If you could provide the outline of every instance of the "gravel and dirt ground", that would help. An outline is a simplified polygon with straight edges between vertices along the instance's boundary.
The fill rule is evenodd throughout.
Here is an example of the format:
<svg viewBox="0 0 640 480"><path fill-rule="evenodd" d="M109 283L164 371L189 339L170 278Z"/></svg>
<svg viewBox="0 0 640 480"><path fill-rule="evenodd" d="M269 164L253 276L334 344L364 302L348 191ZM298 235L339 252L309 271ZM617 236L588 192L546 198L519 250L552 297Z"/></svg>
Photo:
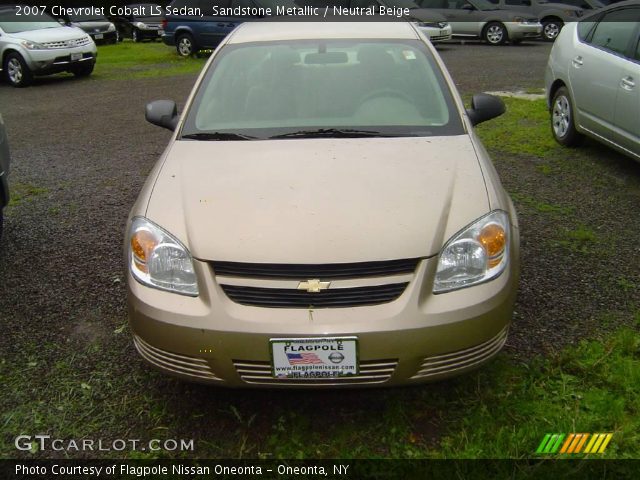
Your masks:
<svg viewBox="0 0 640 480"><path fill-rule="evenodd" d="M118 412L119 423L91 423L90 433L120 436L169 426L173 436L205 438L232 434L240 455L256 456L260 451L243 451L249 430L260 432L252 444L264 445L269 432L283 420L270 411L299 408L301 394L235 392L184 384L149 372L137 356L127 332L122 250L125 220L143 182L171 134L144 121L144 104L158 98L173 98L182 106L196 78L192 74L172 77L125 80L93 78L78 80L65 76L41 79L32 88L16 89L0 83L0 110L7 125L13 160L11 178L13 202L6 212L5 234L0 245L0 325L3 368L20 361L36 402L64 403L64 391L57 398L39 398L36 385L47 382L48 373L64 364L96 382L74 388L89 390L105 377L128 381L134 396L144 389L145 408L122 400L122 409L132 408L131 413ZM502 179L519 209L522 234L522 279L515 320L506 353L524 359L556 350L583 337L598 337L601 327L611 330L630 319L640 304L637 233L640 229L640 165L592 142L587 142L588 161L578 165L587 154L570 151L546 159L547 145L520 153L500 148L499 138L491 149ZM489 90L542 90L545 64L551 46L542 42L498 48L471 43L440 46L440 52L463 95ZM351 421L366 418L367 412L383 407L391 394L340 393L339 406L332 406L336 394L322 391L312 400L305 398L304 410ZM416 422L427 444L438 439L439 422L430 420L446 412L446 405L425 406L423 426ZM25 425L47 431L50 419L24 418ZM152 403L161 399L161 412L154 413ZM444 393L448 385L428 387ZM88 434L84 433L57 431L58 435ZM150 428L148 418L159 419Z"/></svg>

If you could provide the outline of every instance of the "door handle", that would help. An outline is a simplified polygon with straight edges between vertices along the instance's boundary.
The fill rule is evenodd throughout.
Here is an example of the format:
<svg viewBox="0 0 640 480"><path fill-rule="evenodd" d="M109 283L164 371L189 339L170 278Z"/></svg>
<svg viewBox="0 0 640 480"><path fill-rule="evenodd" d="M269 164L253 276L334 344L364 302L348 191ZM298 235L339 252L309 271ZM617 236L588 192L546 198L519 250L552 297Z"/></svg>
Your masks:
<svg viewBox="0 0 640 480"><path fill-rule="evenodd" d="M623 77L620 83L621 87L627 90L632 90L635 86L635 81L634 83L632 76Z"/></svg>
<svg viewBox="0 0 640 480"><path fill-rule="evenodd" d="M576 56L572 61L574 67L578 68L582 66L583 64L583 60L581 56Z"/></svg>

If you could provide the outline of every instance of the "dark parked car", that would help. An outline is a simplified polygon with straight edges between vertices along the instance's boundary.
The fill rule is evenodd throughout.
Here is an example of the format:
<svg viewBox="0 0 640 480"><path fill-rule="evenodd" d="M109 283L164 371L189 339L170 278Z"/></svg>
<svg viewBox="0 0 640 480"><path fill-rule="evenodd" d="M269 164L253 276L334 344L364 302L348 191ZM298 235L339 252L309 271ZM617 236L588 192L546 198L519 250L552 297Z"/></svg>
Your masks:
<svg viewBox="0 0 640 480"><path fill-rule="evenodd" d="M115 25L104 16L100 15L66 15L58 18L66 25L77 27L81 29L91 36L95 43L116 43L119 39L119 33Z"/></svg>
<svg viewBox="0 0 640 480"><path fill-rule="evenodd" d="M163 19L162 15L164 11L162 7L156 4L132 4L119 8L123 15L113 16L109 18L117 28L120 40L124 38L130 38L135 42L140 42L144 40L160 40L164 32L162 26Z"/></svg>
<svg viewBox="0 0 640 480"><path fill-rule="evenodd" d="M250 14L242 16L232 14L240 8L249 9L271 8L274 13L277 6L288 8L295 8L299 6L292 0L173 0L170 5L170 11L177 11L185 7L189 9L198 9L204 15L166 15L163 27L162 39L165 44L176 47L178 54L182 56L189 56L201 50L215 48L238 25L253 18L260 18Z"/></svg>
<svg viewBox="0 0 640 480"><path fill-rule="evenodd" d="M9 148L2 116L0 114L0 236L1 238L3 227L3 209L9 202L9 191L8 178L10 162Z"/></svg>

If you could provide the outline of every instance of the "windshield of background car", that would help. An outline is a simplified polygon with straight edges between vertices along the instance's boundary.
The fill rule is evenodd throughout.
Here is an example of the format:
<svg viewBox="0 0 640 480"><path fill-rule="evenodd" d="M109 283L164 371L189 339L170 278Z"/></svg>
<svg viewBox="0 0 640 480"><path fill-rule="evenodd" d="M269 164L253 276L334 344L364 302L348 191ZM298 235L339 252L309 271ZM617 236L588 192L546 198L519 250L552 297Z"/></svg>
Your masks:
<svg viewBox="0 0 640 480"><path fill-rule="evenodd" d="M94 21L101 22L105 22L109 21L103 16L97 15L71 15L70 14L69 19L74 22L85 22Z"/></svg>
<svg viewBox="0 0 640 480"><path fill-rule="evenodd" d="M310 41L293 41L248 43L225 46L217 55L199 87L185 120L182 136L204 133L231 133L263 138L314 129L368 130L391 136L431 136L464 134L461 119L443 75L430 52L422 42L415 40L332 40Z"/></svg>
<svg viewBox="0 0 640 480"><path fill-rule="evenodd" d="M0 12L0 27L5 33L10 34L21 32L30 31L48 28L56 28L62 25L53 18L46 14L25 14L24 12L18 17L16 16L16 12L13 10ZM16 21L19 17L20 21Z"/></svg>

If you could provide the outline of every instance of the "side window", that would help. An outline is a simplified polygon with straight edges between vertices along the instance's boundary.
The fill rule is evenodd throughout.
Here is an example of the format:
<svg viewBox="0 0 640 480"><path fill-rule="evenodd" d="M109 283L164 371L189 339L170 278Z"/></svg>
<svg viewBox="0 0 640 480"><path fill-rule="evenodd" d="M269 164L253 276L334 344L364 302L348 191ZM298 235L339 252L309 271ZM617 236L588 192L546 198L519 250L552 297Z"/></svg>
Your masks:
<svg viewBox="0 0 640 480"><path fill-rule="evenodd" d="M623 55L626 53L633 35L637 26L637 10L631 9L615 10L607 14L603 17L596 27L590 43L595 46Z"/></svg>
<svg viewBox="0 0 640 480"><path fill-rule="evenodd" d="M635 53L635 59L640 61L640 39L639 39L636 46Z"/></svg>
<svg viewBox="0 0 640 480"><path fill-rule="evenodd" d="M505 0L505 5L516 6L529 6L531 5L531 1L529 0Z"/></svg>
<svg viewBox="0 0 640 480"><path fill-rule="evenodd" d="M487 0L491 3L495 5L498 5L499 4L499 0Z"/></svg>

